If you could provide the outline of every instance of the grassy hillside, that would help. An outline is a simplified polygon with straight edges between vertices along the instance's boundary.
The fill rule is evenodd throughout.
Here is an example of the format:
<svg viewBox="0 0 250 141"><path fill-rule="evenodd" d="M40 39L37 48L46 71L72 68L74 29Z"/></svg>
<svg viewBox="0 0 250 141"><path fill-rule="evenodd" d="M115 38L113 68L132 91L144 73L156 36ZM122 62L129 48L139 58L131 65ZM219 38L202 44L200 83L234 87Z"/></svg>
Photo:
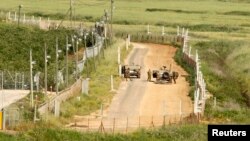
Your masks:
<svg viewBox="0 0 250 141"><path fill-rule="evenodd" d="M51 57L48 62L48 85L54 85L54 79L53 77L55 73L55 59L56 54L55 52L56 38L58 38L58 43L59 49L65 51L65 41L66 35L69 35L74 32L64 29L47 31L41 30L35 27L29 27L23 26L17 27L17 25L11 24L0 23L0 34L5 36L0 36L0 70L7 70L10 72L24 72L27 78L28 77L30 65L29 67L30 54L29 52L32 48L32 53L33 61L36 61L36 63L33 67L33 73L42 72L41 79L40 77L41 83L39 84L43 85L44 59L44 44L47 43L47 52ZM59 69L62 69L64 65L64 61L65 53L59 54ZM70 68L69 70L71 74L73 71L73 64L70 60Z"/></svg>
<svg viewBox="0 0 250 141"><path fill-rule="evenodd" d="M29 71L29 50L32 49L33 53L33 60L36 61L36 65L34 65L34 71L43 71L44 63L44 44L46 43L48 47L48 54L52 56L50 63L55 61L55 52L56 36L59 40L59 45L61 49L65 49L63 47L65 44L65 36L71 32L64 29L56 31L57 30L51 31L44 31L37 28L32 27L28 27L22 26L19 28L15 25L11 25L0 23L0 34L5 36L0 37L1 42L0 43L0 70L4 69L12 71ZM63 60L63 56L59 59Z"/></svg>

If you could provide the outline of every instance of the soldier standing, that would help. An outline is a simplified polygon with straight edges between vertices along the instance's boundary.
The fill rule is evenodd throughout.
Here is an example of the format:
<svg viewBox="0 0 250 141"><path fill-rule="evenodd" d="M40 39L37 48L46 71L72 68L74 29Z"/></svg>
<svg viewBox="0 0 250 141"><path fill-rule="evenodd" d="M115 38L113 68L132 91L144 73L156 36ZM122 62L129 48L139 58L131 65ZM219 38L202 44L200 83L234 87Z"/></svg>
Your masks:
<svg viewBox="0 0 250 141"><path fill-rule="evenodd" d="M151 70L149 69L147 73L148 74L148 78L147 81L151 81Z"/></svg>
<svg viewBox="0 0 250 141"><path fill-rule="evenodd" d="M130 72L130 68L126 68L128 69L125 69L125 77L127 82L127 78L129 78L131 81L130 77L130 73L128 72Z"/></svg>
<svg viewBox="0 0 250 141"><path fill-rule="evenodd" d="M127 74L128 76L127 69L125 67L124 77L126 80L127 82L127 76L128 78Z"/></svg>
<svg viewBox="0 0 250 141"><path fill-rule="evenodd" d="M177 74L179 73L174 71L173 73L173 77L172 75L175 85L176 83L176 79L177 79L179 74Z"/></svg>

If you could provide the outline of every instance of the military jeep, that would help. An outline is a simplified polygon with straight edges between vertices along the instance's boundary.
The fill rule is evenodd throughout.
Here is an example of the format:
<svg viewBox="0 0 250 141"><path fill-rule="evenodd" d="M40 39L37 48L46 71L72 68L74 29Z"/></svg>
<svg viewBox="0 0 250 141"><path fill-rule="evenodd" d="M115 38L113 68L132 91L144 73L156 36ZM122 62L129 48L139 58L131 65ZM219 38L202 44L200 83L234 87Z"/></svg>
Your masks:
<svg viewBox="0 0 250 141"><path fill-rule="evenodd" d="M137 65L123 65L122 67L122 71L121 71L123 75L124 73L124 77L133 77L140 78L141 74L141 66Z"/></svg>

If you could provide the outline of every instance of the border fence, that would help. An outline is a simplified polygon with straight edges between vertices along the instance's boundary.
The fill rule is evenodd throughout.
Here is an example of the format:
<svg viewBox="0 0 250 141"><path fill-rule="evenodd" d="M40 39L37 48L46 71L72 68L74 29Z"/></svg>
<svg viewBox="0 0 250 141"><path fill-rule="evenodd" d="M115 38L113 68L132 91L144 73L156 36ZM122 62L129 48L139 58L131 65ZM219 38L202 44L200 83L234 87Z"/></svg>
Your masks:
<svg viewBox="0 0 250 141"><path fill-rule="evenodd" d="M11 89L15 90L20 89L25 90L23 89L28 89L29 85L29 72L13 72L5 70L0 70L0 83L1 89Z"/></svg>
<svg viewBox="0 0 250 141"><path fill-rule="evenodd" d="M7 22L11 22L23 24L28 25L36 26L40 28L41 29L47 30L50 29L57 29L60 25L60 23L56 21L51 20L49 17L38 17L31 15L29 15L24 13L20 14L20 18L18 12L14 11L10 11L6 12L4 11L0 11L0 19L5 20ZM66 28L72 27L72 25L64 25L64 27L68 27ZM78 28L79 26L74 25L73 29L74 28ZM81 24L80 25L81 27Z"/></svg>
<svg viewBox="0 0 250 141"><path fill-rule="evenodd" d="M4 18L6 22L18 22L22 24L32 25L37 26L42 29L49 29L53 27L54 28L59 25L54 24L48 17L47 19L39 17L32 16L28 16L24 13L20 14L20 18L17 12L15 11L10 11L8 12L1 12L1 14L0 14L2 18Z"/></svg>
<svg viewBox="0 0 250 141"><path fill-rule="evenodd" d="M137 130L137 129L142 128L148 129L153 128L163 127L167 125L178 124L194 123L198 123L199 119L195 116L192 114L188 113L184 113L180 115L175 115L155 116L136 116L132 117L112 118L99 118L95 119L91 118L79 118L74 121L75 122L68 125L67 124L67 128L76 130L94 132L110 133L114 133L118 132L121 133L125 133Z"/></svg>
<svg viewBox="0 0 250 141"><path fill-rule="evenodd" d="M200 70L201 64L198 54L198 52L196 49L195 55L192 55L191 52L191 46L189 46L189 42L188 29L187 29L182 37L183 39L182 51L183 55L183 60L192 67L194 67L196 71L195 85L194 100L194 113L199 115L199 114L203 115L204 113L206 100L207 98L207 93L205 80L204 80L202 71Z"/></svg>

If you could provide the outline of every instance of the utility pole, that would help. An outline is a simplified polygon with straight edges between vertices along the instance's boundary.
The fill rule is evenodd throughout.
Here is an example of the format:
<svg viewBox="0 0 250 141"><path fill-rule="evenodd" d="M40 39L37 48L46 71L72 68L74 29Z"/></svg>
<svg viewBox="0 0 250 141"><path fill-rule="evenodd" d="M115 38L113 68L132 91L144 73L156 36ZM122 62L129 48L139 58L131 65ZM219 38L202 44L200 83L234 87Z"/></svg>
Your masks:
<svg viewBox="0 0 250 141"><path fill-rule="evenodd" d="M113 32L112 24L113 18L113 11L114 5L113 7L114 0L111 0L111 17L110 18L111 22L110 25L111 23L111 27L110 31L111 33L110 34L111 38L111 42L112 44Z"/></svg>
<svg viewBox="0 0 250 141"><path fill-rule="evenodd" d="M48 58L50 58L50 56L47 56L47 46L45 42L44 49L44 57L45 61L44 59L45 63L45 73L44 71L45 75L44 81L45 87L44 85L45 93L45 97L47 97L48 102L49 100L49 97L47 95L47 66ZM47 110L46 112L46 121L47 119ZM35 120L37 118L34 118L34 122ZM48 103L49 106L49 101ZM35 109L36 111L36 108ZM35 114L36 116L36 113Z"/></svg>
<svg viewBox="0 0 250 141"><path fill-rule="evenodd" d="M19 5L18 8L19 8L18 17L18 27L19 27L21 15L21 11L22 5Z"/></svg>
<svg viewBox="0 0 250 141"><path fill-rule="evenodd" d="M56 95L58 95L58 56L59 58L58 49L58 38L56 38Z"/></svg>
<svg viewBox="0 0 250 141"><path fill-rule="evenodd" d="M44 85L45 92L45 96L47 96L47 51L46 42L44 48L44 52L45 66L45 77L44 81L45 87Z"/></svg>
<svg viewBox="0 0 250 141"><path fill-rule="evenodd" d="M78 38L76 38L76 81L78 78L78 47L79 41L78 43Z"/></svg>
<svg viewBox="0 0 250 141"><path fill-rule="evenodd" d="M89 69L88 66L89 68L88 63L88 57L87 54L88 56L87 51L86 41L87 43L86 37L87 35L85 33L84 38L85 51L86 61L86 66L87 76L88 79L89 75Z"/></svg>
<svg viewBox="0 0 250 141"><path fill-rule="evenodd" d="M70 23L72 29L72 0L70 0Z"/></svg>
<svg viewBox="0 0 250 141"><path fill-rule="evenodd" d="M45 63L45 77L44 81L45 87L44 85L45 89L45 96L47 96L47 67L48 59L51 57L47 55L47 45L45 42L44 51L44 57L45 61L44 59Z"/></svg>
<svg viewBox="0 0 250 141"><path fill-rule="evenodd" d="M66 85L68 88L68 50L69 46L68 41L68 36L66 36Z"/></svg>
<svg viewBox="0 0 250 141"><path fill-rule="evenodd" d="M31 106L34 107L33 94L33 77L32 70L34 62L32 60L32 49L30 49L30 91L31 95L30 98L31 102Z"/></svg>
<svg viewBox="0 0 250 141"><path fill-rule="evenodd" d="M93 37L94 31L92 31L91 37L92 41L93 53L94 67L95 72L96 71L96 67L95 54L95 46Z"/></svg>

